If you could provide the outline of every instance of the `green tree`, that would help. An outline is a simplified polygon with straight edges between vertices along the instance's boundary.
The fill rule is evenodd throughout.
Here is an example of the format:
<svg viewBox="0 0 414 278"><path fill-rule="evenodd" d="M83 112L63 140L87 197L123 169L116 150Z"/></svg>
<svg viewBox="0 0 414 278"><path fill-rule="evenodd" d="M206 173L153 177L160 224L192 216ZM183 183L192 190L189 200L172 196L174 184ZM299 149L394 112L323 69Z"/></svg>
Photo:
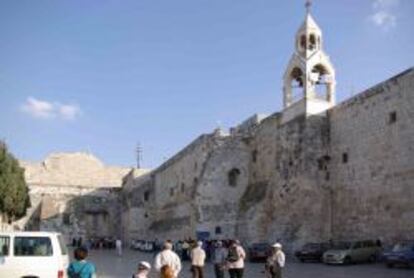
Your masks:
<svg viewBox="0 0 414 278"><path fill-rule="evenodd" d="M0 142L0 213L6 221L10 223L26 215L26 209L30 206L29 190L25 181L24 174L24 169L20 167L18 162L11 153L8 152L7 147L4 142Z"/></svg>

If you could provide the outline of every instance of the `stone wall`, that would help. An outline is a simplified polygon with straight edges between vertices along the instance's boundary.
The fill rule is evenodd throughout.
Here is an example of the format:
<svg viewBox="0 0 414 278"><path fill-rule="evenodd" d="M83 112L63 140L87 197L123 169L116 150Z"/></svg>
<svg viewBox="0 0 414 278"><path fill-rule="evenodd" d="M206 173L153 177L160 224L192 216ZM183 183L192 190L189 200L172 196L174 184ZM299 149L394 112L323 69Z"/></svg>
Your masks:
<svg viewBox="0 0 414 278"><path fill-rule="evenodd" d="M388 242L400 239L410 239L414 230L414 79L414 70L412 69L380 84L345 102L330 111L331 131L331 146L330 155L332 159L329 168L331 175L331 185L335 193L332 201L334 205L333 223L334 229L333 234L335 238L365 238L382 239Z"/></svg>
<svg viewBox="0 0 414 278"><path fill-rule="evenodd" d="M414 74L412 69L357 96L318 116L299 116L287 121L282 113L277 113L264 119L254 118L231 130L231 135L216 133L201 136L175 156L155 170L145 179L135 179L130 189L123 189L130 200L124 201L124 222L128 222L128 233L135 237L173 239L196 236L196 232L207 232L211 238L226 238L237 237L244 242L281 240L289 252L305 242L335 239L381 239L386 242L409 238L414 228L413 184L414 162L413 143ZM151 196L146 202L139 201L145 192L150 192Z"/></svg>
<svg viewBox="0 0 414 278"><path fill-rule="evenodd" d="M73 237L81 237L85 238L115 236L121 236L120 216L121 212L119 193L125 176L132 171L128 168L106 166L93 155L84 153L52 153L41 163L19 162L25 170L26 181L29 187L32 206L29 210L26 217L17 223L21 229L53 231L59 231L69 240ZM137 176L144 174L148 171L135 169L133 173Z"/></svg>
<svg viewBox="0 0 414 278"><path fill-rule="evenodd" d="M39 163L20 161L21 166L25 169L25 177L28 184L42 185L45 186L77 186L100 187L121 187L122 179L130 170L130 168L114 167L106 166L93 155L85 153L52 153L43 162Z"/></svg>

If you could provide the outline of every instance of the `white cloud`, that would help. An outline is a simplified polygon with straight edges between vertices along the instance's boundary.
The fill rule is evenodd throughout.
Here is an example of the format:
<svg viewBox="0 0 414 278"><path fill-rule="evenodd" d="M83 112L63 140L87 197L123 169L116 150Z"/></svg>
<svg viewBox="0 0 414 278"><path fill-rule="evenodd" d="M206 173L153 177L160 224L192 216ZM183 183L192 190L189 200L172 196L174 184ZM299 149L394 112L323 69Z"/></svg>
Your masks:
<svg viewBox="0 0 414 278"><path fill-rule="evenodd" d="M31 97L28 97L26 101L21 107L21 110L36 118L52 118L54 115L54 106L52 103L45 101L39 100L35 98Z"/></svg>
<svg viewBox="0 0 414 278"><path fill-rule="evenodd" d="M372 8L373 8L373 12L369 17L370 22L376 26L386 31L393 28L397 25L397 16L395 12L396 8L400 5L400 0L374 0Z"/></svg>
<svg viewBox="0 0 414 278"><path fill-rule="evenodd" d="M395 15L389 12L385 11L379 11L375 13L370 17L370 18L373 23L377 26L382 27L382 28L387 30L396 26L396 23L397 19Z"/></svg>
<svg viewBox="0 0 414 278"><path fill-rule="evenodd" d="M64 120L74 120L81 115L81 110L78 105L68 104L62 104L58 102L51 102L44 100L37 99L33 97L28 97L25 102L21 107L21 111L30 115L35 118L41 119L45 119L56 118Z"/></svg>
<svg viewBox="0 0 414 278"><path fill-rule="evenodd" d="M73 120L81 114L81 110L80 110L79 106L75 105L69 105L65 104L67 105L60 105L59 109L59 113L62 118L66 120Z"/></svg>

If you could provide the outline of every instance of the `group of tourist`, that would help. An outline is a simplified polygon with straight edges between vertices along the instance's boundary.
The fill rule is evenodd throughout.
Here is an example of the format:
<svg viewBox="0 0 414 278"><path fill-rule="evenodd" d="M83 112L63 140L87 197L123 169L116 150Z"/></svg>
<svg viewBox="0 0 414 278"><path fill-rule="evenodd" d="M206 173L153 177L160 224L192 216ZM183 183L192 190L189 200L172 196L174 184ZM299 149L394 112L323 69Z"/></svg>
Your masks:
<svg viewBox="0 0 414 278"><path fill-rule="evenodd" d="M239 241L233 240L225 244L221 241L216 241L212 253L212 261L216 278L224 278L227 271L231 278L243 278L245 265L246 254ZM160 278L178 278L182 269L181 258L173 249L174 245L171 241L166 241L163 245L162 250L155 256L154 265L155 270L160 273ZM74 252L75 261L70 264L67 271L69 278L92 278L96 277L96 273L95 266L91 263L86 261L88 250L83 247L77 247ZM279 242L272 246L272 253L267 259L265 266L266 277L271 278L282 278L282 269L285 264L285 256L282 250L282 246ZM191 263L192 278L204 278L204 269L207 255L203 247L203 242L199 241L191 248L189 255ZM151 264L144 261L138 263L137 271L132 276L132 278L147 278L151 270Z"/></svg>

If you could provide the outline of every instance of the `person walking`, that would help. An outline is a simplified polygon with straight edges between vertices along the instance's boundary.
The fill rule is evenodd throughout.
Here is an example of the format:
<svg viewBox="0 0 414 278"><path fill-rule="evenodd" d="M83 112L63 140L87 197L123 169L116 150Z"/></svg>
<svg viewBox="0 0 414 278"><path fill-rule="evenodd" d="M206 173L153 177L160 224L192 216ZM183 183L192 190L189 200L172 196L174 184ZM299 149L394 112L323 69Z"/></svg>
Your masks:
<svg viewBox="0 0 414 278"><path fill-rule="evenodd" d="M192 264L191 269L193 278L203 278L204 276L203 270L205 263L206 258L206 254L204 250L202 248L203 243L199 240L196 247L191 250L191 260Z"/></svg>
<svg viewBox="0 0 414 278"><path fill-rule="evenodd" d="M117 238L119 239L116 239L115 246L116 244L116 249L118 256L122 256L122 243L121 239Z"/></svg>
<svg viewBox="0 0 414 278"><path fill-rule="evenodd" d="M132 278L148 278L148 275L150 271L151 267L151 266L148 262L144 261L140 261L142 262L139 262L137 272L134 274L133 274Z"/></svg>
<svg viewBox="0 0 414 278"><path fill-rule="evenodd" d="M246 257L246 254L239 241L237 240L233 240L228 250L228 254L226 259L227 261L227 267L229 271L230 278L242 278L244 273L244 261Z"/></svg>
<svg viewBox="0 0 414 278"><path fill-rule="evenodd" d="M69 264L67 271L67 274L69 278L96 278L96 270L95 265L91 263L86 261L87 255L88 257L88 252L86 248L82 247L79 247L75 249L74 254L75 261Z"/></svg>
<svg viewBox="0 0 414 278"><path fill-rule="evenodd" d="M216 244L213 252L212 261L214 265L214 270L216 278L224 278L226 265L227 251L225 247L224 249L223 243L219 240Z"/></svg>
<svg viewBox="0 0 414 278"><path fill-rule="evenodd" d="M272 251L266 262L265 268L267 273L270 278L282 278L282 269L285 265L285 255L283 251L282 250L282 245L279 243L275 243L272 247Z"/></svg>
<svg viewBox="0 0 414 278"><path fill-rule="evenodd" d="M171 271L173 275L173 278L177 278L179 273L181 270L181 262L179 256L173 251L172 250L172 244L169 240L164 243L164 247L163 249L155 258L154 266L157 271L160 272L163 267L164 267L165 272L169 272Z"/></svg>

